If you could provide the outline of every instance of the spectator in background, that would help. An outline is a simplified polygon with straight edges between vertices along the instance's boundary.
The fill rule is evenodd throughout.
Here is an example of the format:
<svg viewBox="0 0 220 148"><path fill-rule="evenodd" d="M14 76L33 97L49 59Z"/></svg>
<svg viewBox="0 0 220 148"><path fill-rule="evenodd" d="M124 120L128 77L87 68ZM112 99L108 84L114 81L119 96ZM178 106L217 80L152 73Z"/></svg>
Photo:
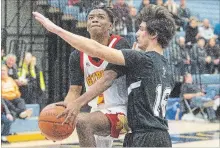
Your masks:
<svg viewBox="0 0 220 148"><path fill-rule="evenodd" d="M141 10L145 7L146 7L146 8L150 6L150 0L142 0L141 4L138 11L139 14Z"/></svg>
<svg viewBox="0 0 220 148"><path fill-rule="evenodd" d="M16 60L16 56L12 54L8 54L5 59L5 63L8 69L8 75L14 79L18 79L17 70Z"/></svg>
<svg viewBox="0 0 220 148"><path fill-rule="evenodd" d="M79 3L81 1L79 0L68 0L68 5L70 6L71 5L75 5Z"/></svg>
<svg viewBox="0 0 220 148"><path fill-rule="evenodd" d="M210 23L208 19L204 19L203 21L203 25L199 27L199 33L200 37L202 37L206 39L207 41L212 38L215 37L214 32L214 31L211 27Z"/></svg>
<svg viewBox="0 0 220 148"><path fill-rule="evenodd" d="M20 87L20 89L22 93L22 98L24 98L27 104L37 103L41 104L42 98L40 97L45 89L45 84L42 71L39 71L39 70L36 65L36 57L32 56L32 54L28 52L24 54L25 55L23 63L19 72L19 79L26 81L27 81L27 85Z"/></svg>
<svg viewBox="0 0 220 148"><path fill-rule="evenodd" d="M189 8L186 7L186 0L180 0L180 8L179 6L177 14L178 16L181 20L181 27L183 27L184 31L189 21L191 15L190 12Z"/></svg>
<svg viewBox="0 0 220 148"><path fill-rule="evenodd" d="M2 46L1 49L1 64L5 64L5 50Z"/></svg>
<svg viewBox="0 0 220 148"><path fill-rule="evenodd" d="M198 22L197 18L193 17L191 17L189 23L186 28L185 39L185 41L187 48L190 48L196 43L199 36L198 31Z"/></svg>
<svg viewBox="0 0 220 148"><path fill-rule="evenodd" d="M170 13L176 16L177 16L178 5L173 1L175 0L167 0L164 5L168 10Z"/></svg>
<svg viewBox="0 0 220 148"><path fill-rule="evenodd" d="M191 109L195 107L201 107L205 108L208 116L208 118L210 122L214 122L216 119L216 115L214 110L212 106L214 97L215 97L216 93L217 92L213 91L206 92L206 94L195 84L193 84L193 79L191 74L187 73L184 78L184 83L181 88L181 98L184 100L181 100L181 107L184 115L185 114L189 112L186 106L185 107L184 99L187 100L188 104L189 104Z"/></svg>
<svg viewBox="0 0 220 148"><path fill-rule="evenodd" d="M14 120L14 118L11 113L6 103L5 104L5 100L1 98L1 124L2 128L1 133L1 142L4 143L9 143L6 136L8 136L10 131L11 125Z"/></svg>
<svg viewBox="0 0 220 148"><path fill-rule="evenodd" d="M128 19L127 29L129 37L129 41L130 43L134 43L136 40L136 33L139 28L139 23L136 16L137 16L137 11L135 7L130 7L130 15Z"/></svg>
<svg viewBox="0 0 220 148"><path fill-rule="evenodd" d="M16 56L13 54L8 54L5 59L5 63L8 69L8 73L9 77L13 78L17 84L19 86L26 85L26 82L18 79L18 71L16 63Z"/></svg>
<svg viewBox="0 0 220 148"><path fill-rule="evenodd" d="M210 56L212 60L212 63L208 64L207 65L208 73L212 74L213 73L219 73L220 71L220 49L219 45L216 45L216 40L215 38L211 38L208 42L208 45L206 51L208 56Z"/></svg>
<svg viewBox="0 0 220 148"><path fill-rule="evenodd" d="M156 0L156 5L163 6L164 6L164 4L163 0Z"/></svg>
<svg viewBox="0 0 220 148"><path fill-rule="evenodd" d="M207 73L206 64L212 63L211 62L211 57L207 55L205 47L206 41L204 38L199 38L196 45L194 45L194 46L191 50L190 54L191 58L191 73L194 74L203 74Z"/></svg>
<svg viewBox="0 0 220 148"><path fill-rule="evenodd" d="M115 25L113 29L113 31L117 34L126 36L127 34L127 27L129 15L129 8L128 4L126 4L125 0L116 0L116 2L117 3L113 4L113 11L115 16L117 16L115 21Z"/></svg>
<svg viewBox="0 0 220 148"><path fill-rule="evenodd" d="M188 50L185 45L185 39L184 37L180 37L178 41L178 44L174 54L172 55L175 57L171 58L175 60L173 61L175 65L176 69L178 69L180 75L183 76L187 71L189 74L190 70L190 57L188 51Z"/></svg>
<svg viewBox="0 0 220 148"><path fill-rule="evenodd" d="M21 97L20 99L21 94L18 87L16 83L12 78L8 76L8 70L6 65L2 65L1 69L1 73L2 77L1 76L2 84L1 82L2 89L1 87L2 94L2 98L10 101L17 109L17 111L18 117L22 118L26 118L31 116L32 112L32 110L26 110L25 102Z"/></svg>

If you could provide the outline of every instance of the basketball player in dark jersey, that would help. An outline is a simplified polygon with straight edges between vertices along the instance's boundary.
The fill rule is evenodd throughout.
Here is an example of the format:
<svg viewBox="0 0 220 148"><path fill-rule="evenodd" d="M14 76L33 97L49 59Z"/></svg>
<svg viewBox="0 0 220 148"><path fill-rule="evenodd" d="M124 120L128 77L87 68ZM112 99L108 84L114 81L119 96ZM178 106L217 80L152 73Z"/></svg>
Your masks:
<svg viewBox="0 0 220 148"><path fill-rule="evenodd" d="M68 32L57 26L40 14L34 11L34 16L46 29L58 35L75 48L88 54L88 55L95 56L117 65L123 65L126 69L120 69L116 66L109 65L106 69L113 69L117 73L116 78L126 74L126 79L128 90L128 123L131 130L125 137L124 144L125 147L172 147L171 140L168 131L168 124L166 119L165 121L165 115L167 99L174 86L173 77L167 61L163 56L163 49L167 47L175 32L175 24L171 14L164 7L152 5L146 9L146 8L141 11L141 18L142 22L137 33L137 42L139 47L143 52L132 50L116 50L102 45L96 42ZM91 98L96 96L107 88L107 84L100 85L101 79L95 83L87 93L75 100L75 106L72 106L72 110L67 117L67 122L74 122L80 107L88 102ZM83 43L87 41L87 45Z"/></svg>

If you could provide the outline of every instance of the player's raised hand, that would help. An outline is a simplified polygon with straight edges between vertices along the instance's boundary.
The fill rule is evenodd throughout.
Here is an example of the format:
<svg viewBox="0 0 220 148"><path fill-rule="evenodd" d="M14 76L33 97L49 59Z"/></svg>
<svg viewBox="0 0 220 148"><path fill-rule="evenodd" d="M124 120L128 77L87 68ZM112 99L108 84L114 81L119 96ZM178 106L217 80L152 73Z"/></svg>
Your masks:
<svg viewBox="0 0 220 148"><path fill-rule="evenodd" d="M47 18L38 12L32 12L32 13L37 21L41 23L47 30L53 33L56 33L60 30L58 29L62 29L60 27L56 25L51 21Z"/></svg>

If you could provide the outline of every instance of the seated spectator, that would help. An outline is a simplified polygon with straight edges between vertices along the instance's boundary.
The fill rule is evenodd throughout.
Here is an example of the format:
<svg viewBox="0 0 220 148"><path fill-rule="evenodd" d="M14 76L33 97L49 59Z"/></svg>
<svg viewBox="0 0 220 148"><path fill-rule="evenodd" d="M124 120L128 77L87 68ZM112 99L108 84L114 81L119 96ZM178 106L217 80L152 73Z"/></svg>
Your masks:
<svg viewBox="0 0 220 148"><path fill-rule="evenodd" d="M9 77L13 78L17 84L19 86L26 85L26 83L18 79L18 71L16 63L16 56L12 54L9 54L6 56L5 63L8 69L8 73Z"/></svg>
<svg viewBox="0 0 220 148"><path fill-rule="evenodd" d="M163 0L156 0L156 5L163 6L164 6L164 4Z"/></svg>
<svg viewBox="0 0 220 148"><path fill-rule="evenodd" d="M189 23L186 28L185 39L185 41L187 48L192 48L192 46L196 43L199 36L198 31L198 21L195 17L191 17L189 21Z"/></svg>
<svg viewBox="0 0 220 148"><path fill-rule="evenodd" d="M14 79L18 79L17 70L16 60L16 56L12 54L8 54L5 59L5 63L8 69L8 75Z"/></svg>
<svg viewBox="0 0 220 148"><path fill-rule="evenodd" d="M1 64L5 64L5 51L3 47L1 47Z"/></svg>
<svg viewBox="0 0 220 148"><path fill-rule="evenodd" d="M176 16L177 16L178 5L173 1L175 0L167 0L164 5L168 10L170 13Z"/></svg>
<svg viewBox="0 0 220 148"><path fill-rule="evenodd" d="M212 61L212 64L211 62L208 66L207 64L208 71L210 74L215 73L220 73L220 46L218 45L216 45L216 40L215 38L211 38L208 43L207 50L206 48L207 54L207 55L211 57Z"/></svg>
<svg viewBox="0 0 220 148"><path fill-rule="evenodd" d="M175 63L176 70L177 68L179 72L178 75L179 73L182 77L186 72L190 72L190 57L188 51L188 50L185 45L185 39L184 37L180 37L178 41L178 46L177 44L176 51L175 49L173 55L172 53L173 58L172 58L173 60L174 65Z"/></svg>
<svg viewBox="0 0 220 148"><path fill-rule="evenodd" d="M203 21L203 25L199 27L199 33L200 37L202 37L206 39L207 41L212 38L217 36L214 35L214 31L211 27L210 23L208 19L204 19Z"/></svg>
<svg viewBox="0 0 220 148"><path fill-rule="evenodd" d="M139 24L136 16L137 15L137 11L135 7L130 7L130 16L128 18L128 22L127 27L128 35L130 43L134 43L136 40L136 33L139 28Z"/></svg>
<svg viewBox="0 0 220 148"><path fill-rule="evenodd" d="M214 98L216 94L216 92L214 91L204 93L197 85L193 84L192 74L187 73L184 78L184 83L181 88L181 98L184 100L181 100L181 108L183 112L183 114L189 113L189 112L186 106L185 107L184 99L187 100L188 103L191 109L196 107L205 108L208 118L209 121L211 122L215 122L216 118L216 115L214 110L212 106L214 104L213 101Z"/></svg>
<svg viewBox="0 0 220 148"><path fill-rule="evenodd" d="M181 0L180 3L180 8L179 6L177 14L181 20L181 24L180 24L183 29L185 30L186 27L189 21L191 15L190 12L189 8L186 7L186 1L185 0Z"/></svg>
<svg viewBox="0 0 220 148"><path fill-rule="evenodd" d="M16 107L17 111L16 114L17 112L18 117L22 118L26 118L31 116L32 113L32 109L26 110L25 102L21 97L20 99L21 94L18 87L16 83L12 78L8 76L8 70L6 65L2 65L1 69L1 73L2 77L1 78L2 82L1 87L2 94L2 98L8 100Z"/></svg>
<svg viewBox="0 0 220 148"><path fill-rule="evenodd" d="M113 12L116 17L115 22L115 26L113 28L113 32L115 32L117 34L126 36L127 34L127 27L129 15L129 7L127 3L126 4L125 0L116 0L116 2L117 3L113 4Z"/></svg>
<svg viewBox="0 0 220 148"><path fill-rule="evenodd" d="M150 5L150 0L142 0L141 4L138 11L139 14L141 10L145 7L149 7Z"/></svg>
<svg viewBox="0 0 220 148"><path fill-rule="evenodd" d="M211 62L211 57L207 55L205 47L206 41L204 38L199 38L197 42L190 51L191 67L191 73L194 74L203 74L207 73L206 64L210 64Z"/></svg>
<svg viewBox="0 0 220 148"><path fill-rule="evenodd" d="M36 65L36 57L32 56L32 54L27 52L25 55L23 63L19 72L19 79L23 80L27 82L27 85L20 87L20 89L22 93L22 98L24 98L26 103L28 104L32 104L37 103L41 104L42 97L41 99L40 97L45 89L45 84L42 71L39 71L39 70Z"/></svg>
<svg viewBox="0 0 220 148"><path fill-rule="evenodd" d="M74 5L80 2L80 0L68 0L68 5L71 6L69 5Z"/></svg>
<svg viewBox="0 0 220 148"><path fill-rule="evenodd" d="M7 105L4 100L5 99L1 99L1 124L2 128L1 133L1 142L4 143L9 143L6 136L8 136L10 131L11 125L14 120L14 118L11 113Z"/></svg>

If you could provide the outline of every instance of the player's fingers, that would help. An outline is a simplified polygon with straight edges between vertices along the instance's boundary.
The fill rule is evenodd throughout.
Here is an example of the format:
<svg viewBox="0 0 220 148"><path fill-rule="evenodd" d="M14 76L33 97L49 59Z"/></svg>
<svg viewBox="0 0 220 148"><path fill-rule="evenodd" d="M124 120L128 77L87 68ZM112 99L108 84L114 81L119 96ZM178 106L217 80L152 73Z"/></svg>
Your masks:
<svg viewBox="0 0 220 148"><path fill-rule="evenodd" d="M68 114L63 123L62 124L62 125L66 123L69 123L71 117L71 113L68 113Z"/></svg>
<svg viewBox="0 0 220 148"><path fill-rule="evenodd" d="M64 102L60 102L55 104L57 106L61 106L66 108L66 104Z"/></svg>
<svg viewBox="0 0 220 148"><path fill-rule="evenodd" d="M69 110L67 109L65 109L62 113L58 114L57 117L58 119L64 116L66 116L67 113L68 115Z"/></svg>
<svg viewBox="0 0 220 148"><path fill-rule="evenodd" d="M75 123L76 115L72 115L74 116L71 116L70 123L72 125L76 124Z"/></svg>
<svg viewBox="0 0 220 148"><path fill-rule="evenodd" d="M32 14L36 17L37 17L41 19L46 19L43 15L38 12L32 12Z"/></svg>

